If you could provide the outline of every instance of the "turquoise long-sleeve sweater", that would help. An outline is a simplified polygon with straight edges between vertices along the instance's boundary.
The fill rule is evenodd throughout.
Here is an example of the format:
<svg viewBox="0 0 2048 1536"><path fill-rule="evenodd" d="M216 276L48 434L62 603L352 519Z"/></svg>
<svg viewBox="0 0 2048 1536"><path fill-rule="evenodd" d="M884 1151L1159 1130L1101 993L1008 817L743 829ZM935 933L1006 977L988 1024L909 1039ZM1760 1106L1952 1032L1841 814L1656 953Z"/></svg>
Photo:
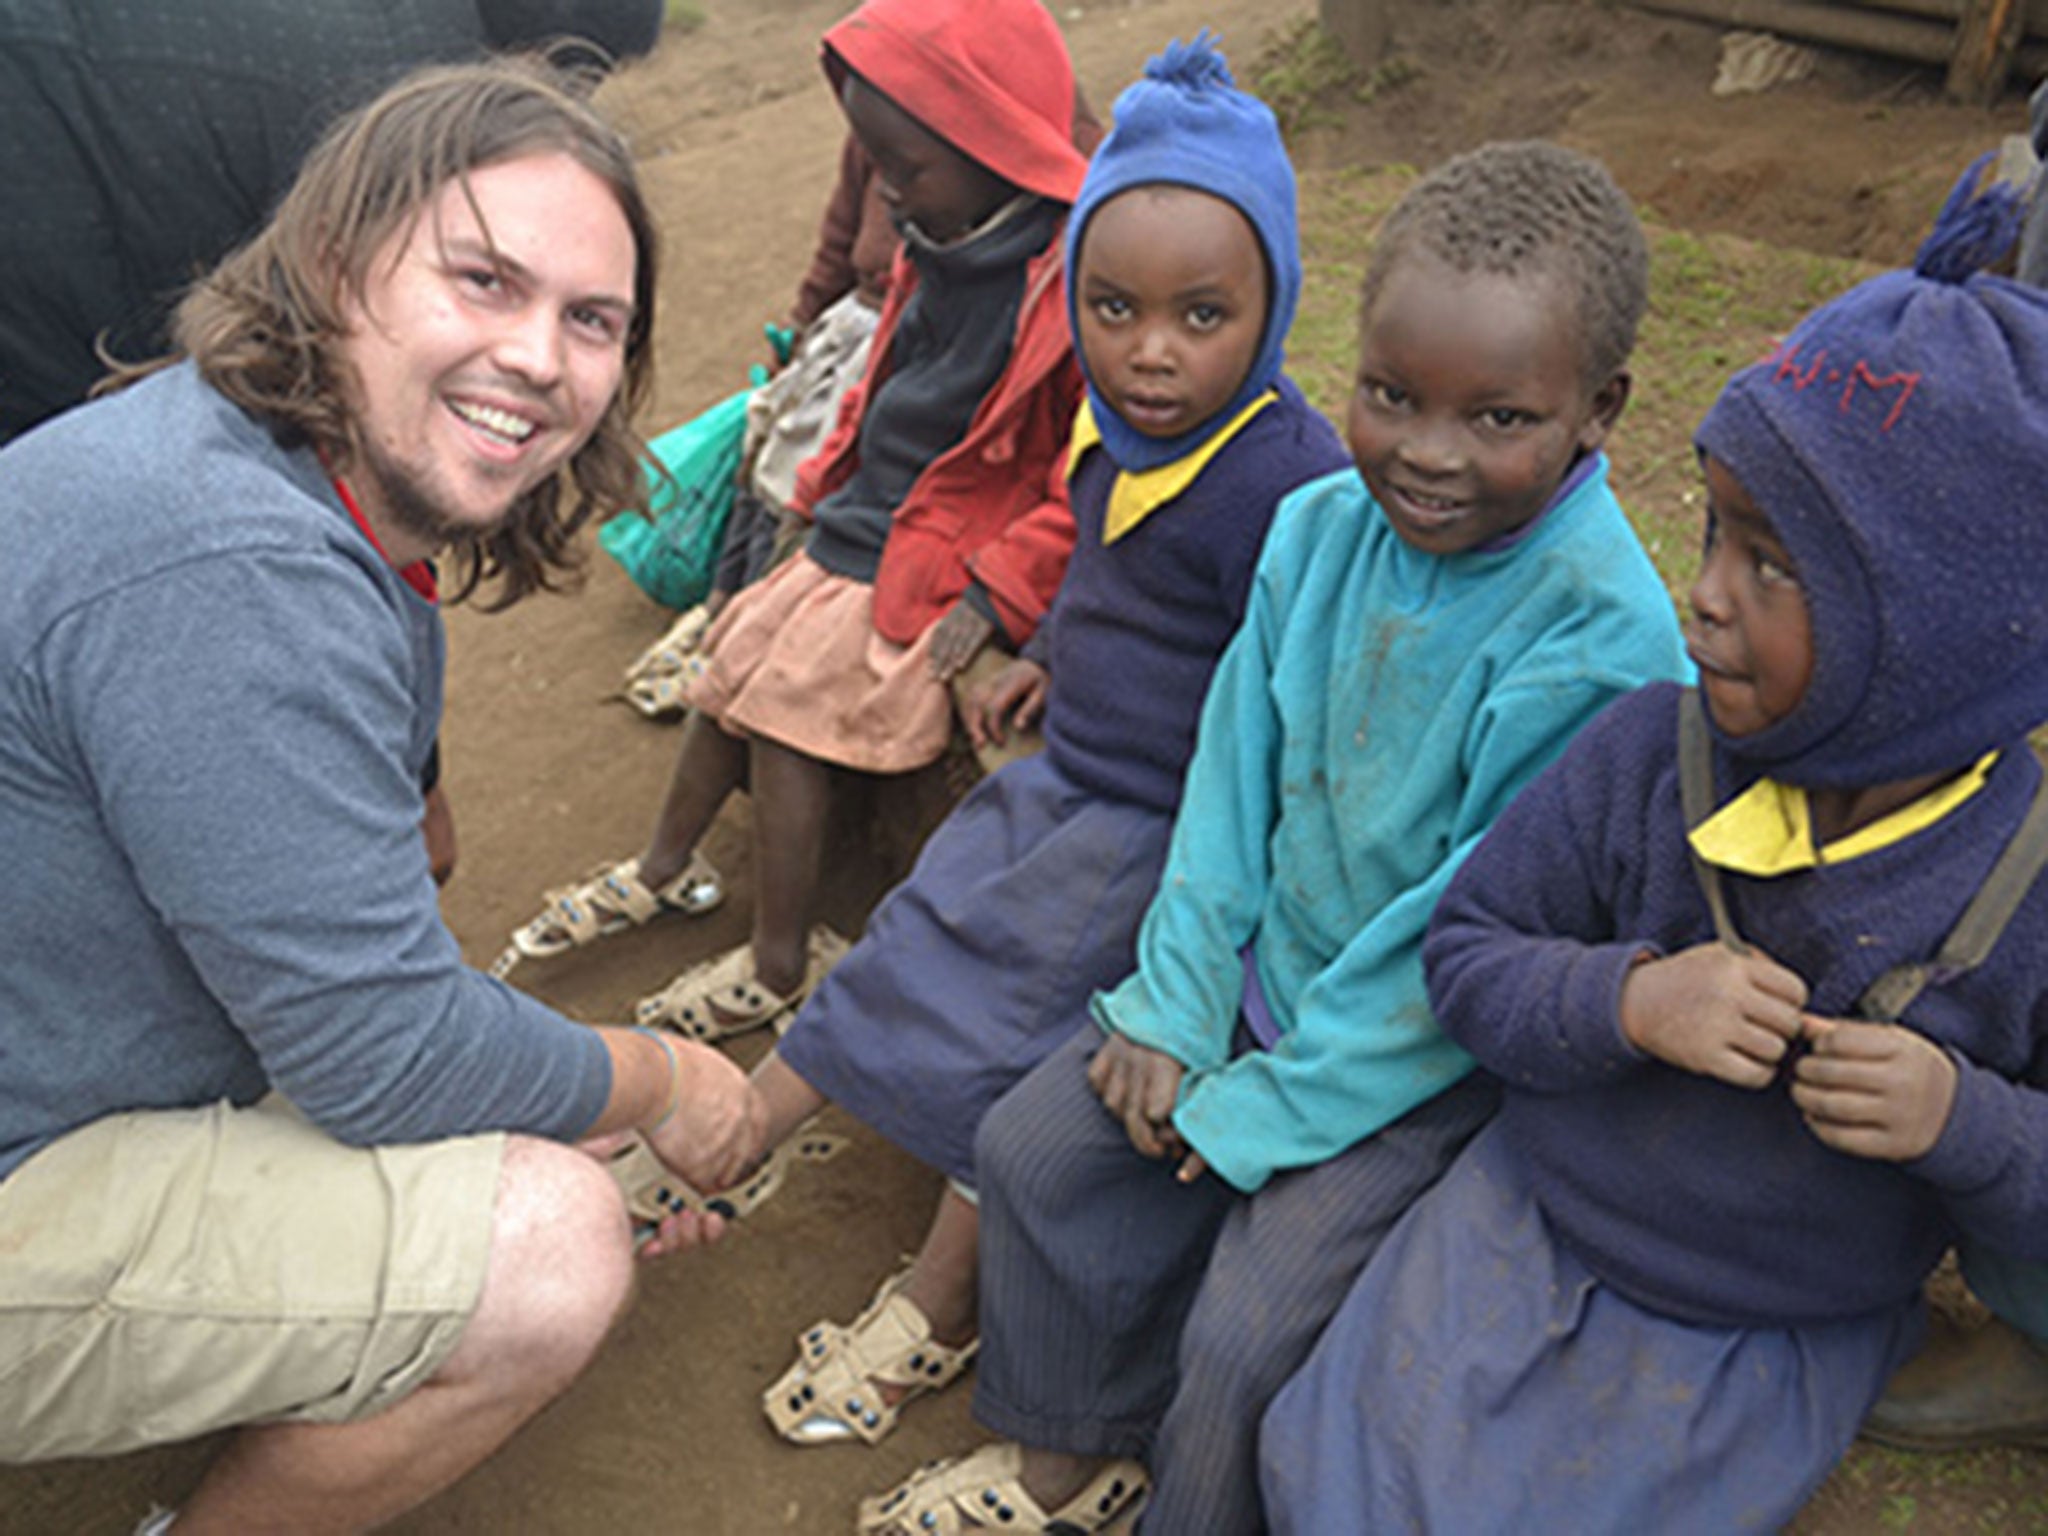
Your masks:
<svg viewBox="0 0 2048 1536"><path fill-rule="evenodd" d="M1425 992L1419 949L1431 913L1451 874L1510 799L1613 699L1645 682L1687 675L1672 602L1608 488L1604 459L1573 479L1542 517L1504 546L1440 558L1404 545L1352 469L1306 485L1280 506L1262 558L1245 622L1214 675L1160 891L1140 931L1137 972L1093 1004L1098 1023L1185 1064L1175 1126L1223 1179L1251 1193L1278 1171L1325 1161L1460 1079L1472 1061L1438 1031ZM1246 982L1242 952L1248 947L1277 1036L1269 1048L1231 1053Z"/></svg>

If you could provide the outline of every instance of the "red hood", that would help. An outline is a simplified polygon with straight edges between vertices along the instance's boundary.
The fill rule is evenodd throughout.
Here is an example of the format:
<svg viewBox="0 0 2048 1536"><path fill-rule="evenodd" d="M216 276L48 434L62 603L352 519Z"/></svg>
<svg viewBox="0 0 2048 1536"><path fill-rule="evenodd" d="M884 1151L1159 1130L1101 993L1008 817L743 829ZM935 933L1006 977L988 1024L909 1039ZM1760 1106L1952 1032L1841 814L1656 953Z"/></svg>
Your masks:
<svg viewBox="0 0 2048 1536"><path fill-rule="evenodd" d="M1018 187L1071 205L1077 196L1088 162L1072 142L1075 90L1072 68L1060 31L1041 0L871 0L824 35L824 66L837 91L849 67L940 138Z"/></svg>

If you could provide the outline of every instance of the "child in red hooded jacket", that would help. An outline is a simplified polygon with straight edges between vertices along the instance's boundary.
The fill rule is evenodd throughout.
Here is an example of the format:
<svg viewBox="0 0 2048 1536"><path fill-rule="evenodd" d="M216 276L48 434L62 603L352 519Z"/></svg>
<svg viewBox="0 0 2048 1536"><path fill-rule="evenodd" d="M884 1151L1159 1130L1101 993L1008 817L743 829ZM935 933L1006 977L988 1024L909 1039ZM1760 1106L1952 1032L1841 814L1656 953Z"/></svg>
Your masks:
<svg viewBox="0 0 2048 1536"><path fill-rule="evenodd" d="M810 921L833 765L886 774L930 764L947 746L953 715L947 683L994 639L1014 648L1029 640L1059 584L1074 537L1063 463L1081 387L1067 320L1060 235L1087 164L1074 144L1075 84L1062 36L1038 0L872 0L825 33L823 63L903 234L866 376L844 403L836 430L799 473L794 508L812 522L803 553L734 598L710 633L673 781L645 851L577 888L551 894L549 910L514 938L518 953L548 955L672 910L705 911L720 891L695 847L732 790L746 784L753 798L756 901L751 944L700 965L639 1005L639 1020L709 1040L788 1017L844 945Z"/></svg>

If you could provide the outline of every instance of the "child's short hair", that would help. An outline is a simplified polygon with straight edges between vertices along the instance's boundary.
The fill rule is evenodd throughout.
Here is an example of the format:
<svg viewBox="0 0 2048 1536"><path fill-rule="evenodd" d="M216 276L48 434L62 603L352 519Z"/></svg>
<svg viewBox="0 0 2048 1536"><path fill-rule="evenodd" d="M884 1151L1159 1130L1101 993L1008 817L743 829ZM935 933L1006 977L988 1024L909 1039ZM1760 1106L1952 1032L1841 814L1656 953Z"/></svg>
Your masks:
<svg viewBox="0 0 2048 1536"><path fill-rule="evenodd" d="M1425 254L1461 273L1489 273L1517 279L1541 276L1559 279L1578 301L1584 381L1592 388L1604 383L1626 364L1647 299L1649 252L1630 201L1599 161L1542 140L1489 144L1445 162L1412 187L1382 226L1364 281L1361 307L1369 311L1393 267L1411 255Z"/></svg>

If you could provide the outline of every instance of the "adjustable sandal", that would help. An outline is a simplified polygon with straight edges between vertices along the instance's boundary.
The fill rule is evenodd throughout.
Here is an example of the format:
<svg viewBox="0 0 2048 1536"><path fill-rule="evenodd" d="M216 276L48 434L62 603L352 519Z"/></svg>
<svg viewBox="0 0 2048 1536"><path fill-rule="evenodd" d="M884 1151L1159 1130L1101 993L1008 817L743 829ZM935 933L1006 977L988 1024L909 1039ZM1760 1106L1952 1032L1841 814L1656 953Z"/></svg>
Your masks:
<svg viewBox="0 0 2048 1536"><path fill-rule="evenodd" d="M634 679L626 684L621 695L624 701L645 717L652 720L664 720L678 717L687 712L689 687L702 672L705 666L702 656L691 656L676 670Z"/></svg>
<svg viewBox="0 0 2048 1536"><path fill-rule="evenodd" d="M1149 1490L1149 1477L1136 1461L1112 1461L1070 1500L1053 1511L1044 1510L1021 1485L1022 1448L1013 1442L996 1442L964 1457L931 1463L886 1494L860 1502L856 1527L863 1536L954 1536L965 1531L986 1530L1078 1536L1107 1530L1128 1512L1134 1514Z"/></svg>
<svg viewBox="0 0 2048 1536"><path fill-rule="evenodd" d="M637 1228L655 1226L668 1216L690 1211L713 1212L732 1220L749 1216L779 1190L790 1168L797 1162L815 1163L829 1160L846 1147L846 1138L803 1126L778 1146L749 1176L730 1188L706 1195L668 1169L637 1134L611 1159L608 1167L626 1195L628 1209Z"/></svg>
<svg viewBox="0 0 2048 1536"><path fill-rule="evenodd" d="M756 980L752 946L742 946L694 966L655 994L636 1003L635 1022L642 1026L668 1028L697 1041L715 1041L771 1025L781 1032L830 969L847 952L848 942L822 924L812 930L807 947L806 971L802 984L787 996L774 992Z"/></svg>
<svg viewBox="0 0 2048 1536"><path fill-rule="evenodd" d="M679 672L700 650L703 638L713 621L705 606L700 604L684 612L658 640L638 655L625 670L623 686L629 688L638 681Z"/></svg>
<svg viewBox="0 0 2048 1536"><path fill-rule="evenodd" d="M917 1397L938 1390L957 1378L978 1353L978 1340L956 1348L934 1342L925 1313L900 1293L909 1269L885 1279L867 1307L848 1328L823 1320L798 1338L798 1359L763 1395L763 1409L778 1434L797 1445L823 1444L857 1438L873 1446L893 1430L901 1409ZM903 1395L891 1404L880 1388L903 1388Z"/></svg>
<svg viewBox="0 0 2048 1536"><path fill-rule="evenodd" d="M491 974L503 978L523 959L545 959L642 925L665 913L696 915L711 911L725 899L721 876L700 856L694 856L683 872L662 888L650 888L640 878L637 858L601 867L580 883L546 892L544 912L512 934L511 944L491 968Z"/></svg>

